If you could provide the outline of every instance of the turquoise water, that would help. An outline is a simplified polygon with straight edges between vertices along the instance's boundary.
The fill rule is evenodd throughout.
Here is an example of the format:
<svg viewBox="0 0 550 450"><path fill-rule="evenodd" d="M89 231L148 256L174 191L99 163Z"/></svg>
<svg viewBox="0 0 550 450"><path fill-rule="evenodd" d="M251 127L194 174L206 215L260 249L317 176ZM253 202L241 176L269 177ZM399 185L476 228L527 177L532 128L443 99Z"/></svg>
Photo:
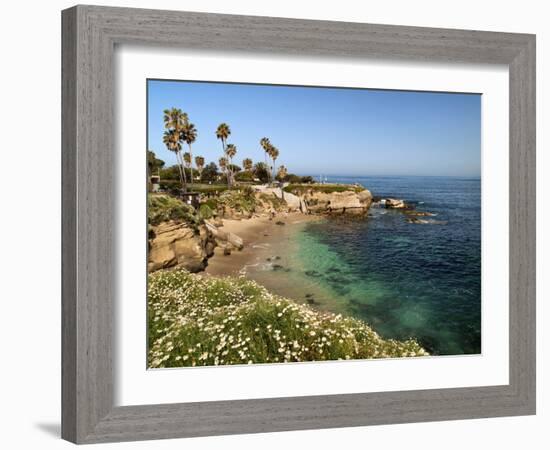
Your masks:
<svg viewBox="0 0 550 450"><path fill-rule="evenodd" d="M345 178L330 178L329 182L359 183L368 188L376 196L401 198L416 205L417 210L435 213L434 217L420 218L431 220L428 224L409 224L402 212L372 207L367 219L334 218L305 225L293 238L293 245L297 250L288 265L294 274L327 294L332 300L328 303L321 297L321 303L327 307L363 319L384 337L400 339L415 337L430 353L444 355L481 353L481 192L480 179L445 177L379 177Z"/></svg>

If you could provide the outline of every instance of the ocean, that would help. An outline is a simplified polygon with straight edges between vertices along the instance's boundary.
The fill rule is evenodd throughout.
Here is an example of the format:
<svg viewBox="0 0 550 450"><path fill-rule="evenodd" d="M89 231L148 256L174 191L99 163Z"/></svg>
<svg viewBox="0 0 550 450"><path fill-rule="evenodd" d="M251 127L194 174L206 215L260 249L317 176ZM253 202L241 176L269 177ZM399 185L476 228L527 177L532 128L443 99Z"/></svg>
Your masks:
<svg viewBox="0 0 550 450"><path fill-rule="evenodd" d="M431 353L443 355L481 353L481 184L479 178L437 177L332 177L327 182L358 183L369 189L375 196L399 198L416 205L416 210L435 213L428 224L408 223L401 211L371 207L367 220L332 219L308 224L296 235L297 253L302 267L322 286L339 298L345 312L365 320L384 337L399 339L414 337Z"/></svg>
<svg viewBox="0 0 550 450"><path fill-rule="evenodd" d="M344 215L295 225L272 239L265 249L259 249L256 263L247 266L247 275L279 295L310 304L315 308L349 315L363 320L385 338L402 339L415 338L433 355L479 354L481 350L481 184L479 178L437 177L328 177L328 183L359 183L371 191L374 196L398 198L415 205L416 210L434 213L429 217L418 217L429 223L408 223L406 214L399 210L371 207L366 218L354 218Z"/></svg>

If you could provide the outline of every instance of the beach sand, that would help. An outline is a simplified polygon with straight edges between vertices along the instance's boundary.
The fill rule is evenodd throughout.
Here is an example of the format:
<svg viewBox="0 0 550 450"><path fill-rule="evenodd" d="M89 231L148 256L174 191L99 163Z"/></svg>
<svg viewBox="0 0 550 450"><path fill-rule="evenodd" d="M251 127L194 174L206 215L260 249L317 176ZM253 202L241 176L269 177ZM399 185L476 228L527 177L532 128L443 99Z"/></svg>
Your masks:
<svg viewBox="0 0 550 450"><path fill-rule="evenodd" d="M233 250L231 255L224 255L220 252L216 251L215 255L209 259L205 273L214 276L233 276L243 274L250 268L262 263L274 255L281 245L290 239L292 233L296 231L295 227L312 221L319 220L319 216L306 215L299 213L280 213L271 220L265 216L261 216L240 220L224 219L222 230L236 234L243 239L244 247L241 251ZM278 221L285 225L277 225Z"/></svg>
<svg viewBox="0 0 550 450"><path fill-rule="evenodd" d="M256 281L275 294L292 299L300 303L308 303L317 309L335 312L346 312L343 304L339 300L338 296L320 284L317 278L307 276L304 269L301 265L299 254L300 250L296 237L307 223L325 219L321 216L311 215L304 215L300 213L280 214L271 220L266 217L258 217L242 220L224 220L223 230L234 233L241 237L244 242L244 248L240 251L232 251L231 255L225 255L219 251L210 259L204 274L214 276L243 276ZM277 225L277 222L284 222L286 225Z"/></svg>

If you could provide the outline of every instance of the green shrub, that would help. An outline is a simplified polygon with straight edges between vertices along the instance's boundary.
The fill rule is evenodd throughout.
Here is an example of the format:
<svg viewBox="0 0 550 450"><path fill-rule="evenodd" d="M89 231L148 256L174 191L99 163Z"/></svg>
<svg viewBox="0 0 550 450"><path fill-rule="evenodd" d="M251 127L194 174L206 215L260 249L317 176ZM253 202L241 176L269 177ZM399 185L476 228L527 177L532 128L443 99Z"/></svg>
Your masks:
<svg viewBox="0 0 550 450"><path fill-rule="evenodd" d="M211 219L214 215L213 210L208 206L209 205L205 203L200 205L199 210L199 215L200 219L205 220Z"/></svg>
<svg viewBox="0 0 550 450"><path fill-rule="evenodd" d="M265 203L266 203L270 204L273 209L277 211L284 209L288 206L287 205L285 201L275 195L274 194L270 195L264 193L260 193L259 198Z"/></svg>
<svg viewBox="0 0 550 450"><path fill-rule="evenodd" d="M284 179L285 182L288 182L294 184L313 183L314 181L312 177L310 176L301 176L293 174L288 174Z"/></svg>
<svg viewBox="0 0 550 450"><path fill-rule="evenodd" d="M247 182L253 182L255 177L253 173L248 171L243 171L235 174L235 179L236 181Z"/></svg>
<svg viewBox="0 0 550 450"><path fill-rule="evenodd" d="M196 192L203 193L220 193L225 191L228 190L227 184L222 184L218 183L214 184L200 184L195 183L192 187L192 190Z"/></svg>
<svg viewBox="0 0 550 450"><path fill-rule="evenodd" d="M211 197L213 198L209 198L203 203L206 205L213 211L217 211L218 205L218 199L215 197Z"/></svg>
<svg viewBox="0 0 550 450"><path fill-rule="evenodd" d="M157 225L163 222L171 220L178 222L184 222L191 226L196 227L200 222L193 207L174 197L163 194L149 194L148 199L148 222L152 225Z"/></svg>
<svg viewBox="0 0 550 450"><path fill-rule="evenodd" d="M191 274L183 270L159 271L149 275L148 292L148 364L153 368L191 366L310 361L418 356L428 355L426 351L414 340L399 341L383 339L365 323L355 319L316 310L309 307L272 294L255 282L242 278L217 278Z"/></svg>
<svg viewBox="0 0 550 450"><path fill-rule="evenodd" d="M365 190L362 186L342 184L290 184L284 188L284 191L298 195L303 194L308 191L328 193L341 192L351 191L358 193Z"/></svg>
<svg viewBox="0 0 550 450"><path fill-rule="evenodd" d="M256 201L255 197L254 192L250 186L246 186L243 190L229 190L222 193L218 198L218 204L231 208L237 211L246 212L254 212L256 207Z"/></svg>

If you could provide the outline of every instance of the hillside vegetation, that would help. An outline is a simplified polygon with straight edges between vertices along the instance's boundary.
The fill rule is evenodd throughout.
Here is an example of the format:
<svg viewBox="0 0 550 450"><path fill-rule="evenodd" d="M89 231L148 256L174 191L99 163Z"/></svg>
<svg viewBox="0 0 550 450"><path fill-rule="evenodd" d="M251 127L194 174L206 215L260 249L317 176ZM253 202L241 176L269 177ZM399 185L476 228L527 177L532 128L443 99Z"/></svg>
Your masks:
<svg viewBox="0 0 550 450"><path fill-rule="evenodd" d="M148 194L148 221L150 225L157 225L163 222L171 220L178 222L183 222L193 226L198 225L198 218L193 207L174 197L164 194Z"/></svg>
<svg viewBox="0 0 550 450"><path fill-rule="evenodd" d="M412 356L423 356L428 354L415 340L399 341L383 339L364 322L330 313L317 311L309 307L272 294L255 282L242 278L217 278L201 276L181 270L155 272L149 275L148 304L149 325L148 358L149 366L153 368L229 364L242 364L376 358Z"/></svg>
<svg viewBox="0 0 550 450"><path fill-rule="evenodd" d="M336 184L290 184L284 188L284 192L292 193L296 195L302 195L308 192L320 192L330 194L328 193L343 192L349 192L349 191L357 193L361 192L366 189L361 186L354 185Z"/></svg>

